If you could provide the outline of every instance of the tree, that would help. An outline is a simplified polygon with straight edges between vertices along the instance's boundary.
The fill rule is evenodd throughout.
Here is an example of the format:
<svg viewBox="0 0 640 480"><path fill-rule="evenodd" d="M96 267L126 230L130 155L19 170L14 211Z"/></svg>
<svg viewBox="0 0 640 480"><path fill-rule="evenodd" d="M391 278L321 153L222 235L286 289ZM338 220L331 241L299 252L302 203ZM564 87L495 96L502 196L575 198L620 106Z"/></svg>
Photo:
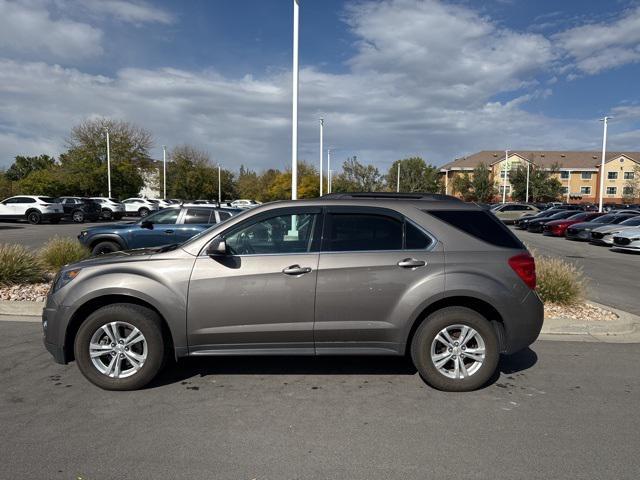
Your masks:
<svg viewBox="0 0 640 480"><path fill-rule="evenodd" d="M427 165L425 161L419 157L413 157L395 161L390 168L386 176L387 189L395 191L397 187L397 182L398 164L400 164L400 192L414 192L435 193L441 190L438 168L432 165Z"/></svg>
<svg viewBox="0 0 640 480"><path fill-rule="evenodd" d="M28 176L32 171L43 170L52 167L55 162L54 158L44 154L37 156L16 156L14 162L6 172L6 178L10 181L18 181Z"/></svg>
<svg viewBox="0 0 640 480"><path fill-rule="evenodd" d="M35 195L42 195L55 197L69 194L60 166L54 166L47 169L35 170L17 183L18 191Z"/></svg>
<svg viewBox="0 0 640 480"><path fill-rule="evenodd" d="M474 201L477 201L483 203L487 203L492 201L497 193L492 172L484 163L482 163L472 171L471 188L473 192Z"/></svg>
<svg viewBox="0 0 640 480"><path fill-rule="evenodd" d="M452 181L452 190L454 194L457 193L461 196L464 201L472 201L474 198L472 187L472 182L470 176L468 172L464 172L455 176Z"/></svg>
<svg viewBox="0 0 640 480"><path fill-rule="evenodd" d="M625 202L631 203L636 199L640 198L640 165L635 165L632 177L625 180L625 183L623 187L623 194L622 196Z"/></svg>
<svg viewBox="0 0 640 480"><path fill-rule="evenodd" d="M551 201L556 200L560 197L562 190L562 183L554 176L559 170L560 166L556 164L547 169L538 168L531 164L529 174L529 200L534 202L539 201ZM512 187L511 198L521 201L524 201L526 197L527 179L527 171L526 166L519 165L518 168L509 172L509 179Z"/></svg>
<svg viewBox="0 0 640 480"><path fill-rule="evenodd" d="M383 186L383 179L377 168L372 165L365 165L359 162L356 156L347 159L343 164L343 172L332 179L332 191L337 192L373 192L381 190Z"/></svg>
<svg viewBox="0 0 640 480"><path fill-rule="evenodd" d="M2 200L13 195L13 187L12 183L6 176L5 172L0 171L0 200Z"/></svg>
<svg viewBox="0 0 640 480"><path fill-rule="evenodd" d="M237 189L239 198L257 199L261 195L260 188L259 178L256 172L248 169L241 165L237 181Z"/></svg>

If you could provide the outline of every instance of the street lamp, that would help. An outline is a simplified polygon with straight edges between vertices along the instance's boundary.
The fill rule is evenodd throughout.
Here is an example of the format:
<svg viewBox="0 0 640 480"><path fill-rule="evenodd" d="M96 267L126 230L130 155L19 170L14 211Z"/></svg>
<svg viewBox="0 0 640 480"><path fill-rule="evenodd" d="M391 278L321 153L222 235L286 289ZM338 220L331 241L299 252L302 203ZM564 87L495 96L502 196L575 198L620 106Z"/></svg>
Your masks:
<svg viewBox="0 0 640 480"><path fill-rule="evenodd" d="M506 203L506 192L507 174L508 158L508 154L509 150L505 150L505 160L504 169L503 173L504 173L503 189L502 204Z"/></svg>
<svg viewBox="0 0 640 480"><path fill-rule="evenodd" d="M298 140L297 136L298 132L298 90L299 78L298 55L299 19L299 4L298 0L293 0L293 55L292 78L293 82L292 95L292 137L291 156L292 166L292 183L291 196L292 200L297 200L297 158Z"/></svg>
<svg viewBox="0 0 640 480"><path fill-rule="evenodd" d="M449 170L447 169L444 170L445 174L445 195L448 195L448 178Z"/></svg>
<svg viewBox="0 0 640 480"><path fill-rule="evenodd" d="M166 201L167 196L166 189L166 172L167 174L166 165L166 145L162 145L163 153L163 197Z"/></svg>
<svg viewBox="0 0 640 480"><path fill-rule="evenodd" d="M218 205L221 206L221 166L218 162L217 166L218 168Z"/></svg>
<svg viewBox="0 0 640 480"><path fill-rule="evenodd" d="M525 203L528 203L529 199L529 179L530 173L529 175L530 169L530 162L527 162L526 184L526 198Z"/></svg>
<svg viewBox="0 0 640 480"><path fill-rule="evenodd" d="M319 174L320 176L320 196L324 195L323 194L323 120L324 119L320 118L320 150L319 148L320 154L320 160L319 158L320 166Z"/></svg>
<svg viewBox="0 0 640 480"><path fill-rule="evenodd" d="M108 198L112 198L111 189L111 171L110 154L110 140L108 127L106 127L105 130L106 134L107 154L108 186Z"/></svg>
<svg viewBox="0 0 640 480"><path fill-rule="evenodd" d="M331 149L327 149L327 162L328 182L327 189L328 193L332 193L331 176L330 164L331 154Z"/></svg>
<svg viewBox="0 0 640 480"><path fill-rule="evenodd" d="M398 161L397 170L397 193L401 192L400 191L400 161Z"/></svg>
<svg viewBox="0 0 640 480"><path fill-rule="evenodd" d="M571 174L571 170L569 170L568 173L567 186L567 190L566 203L568 204L570 200L570 188Z"/></svg>
<svg viewBox="0 0 640 480"><path fill-rule="evenodd" d="M607 129L608 121L611 117L606 116L599 120L603 122L603 136L602 153L600 173L599 206L599 212L603 212L603 203L604 185L605 163L606 150L607 134Z"/></svg>

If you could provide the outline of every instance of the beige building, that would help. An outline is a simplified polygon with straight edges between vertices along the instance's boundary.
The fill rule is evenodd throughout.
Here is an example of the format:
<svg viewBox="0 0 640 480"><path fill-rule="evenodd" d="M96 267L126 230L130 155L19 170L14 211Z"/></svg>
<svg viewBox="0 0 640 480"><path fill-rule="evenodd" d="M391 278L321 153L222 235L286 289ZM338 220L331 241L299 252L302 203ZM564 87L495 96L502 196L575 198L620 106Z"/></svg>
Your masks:
<svg viewBox="0 0 640 480"><path fill-rule="evenodd" d="M510 151L506 159L505 151L482 151L466 157L457 159L441 167L440 171L444 178L445 188L448 194L458 195L451 187L456 176L466 173L472 176L473 170L481 164L486 165L492 172L499 199L502 198L503 189L506 189L506 200L512 200L512 187L509 181L509 171L516 170L519 166L548 169L558 166L558 171L555 175L563 186L561 200L573 203L595 203L599 200L601 152L586 151ZM620 203L640 199L640 179L636 178L640 175L640 152L607 152L605 165L604 203Z"/></svg>

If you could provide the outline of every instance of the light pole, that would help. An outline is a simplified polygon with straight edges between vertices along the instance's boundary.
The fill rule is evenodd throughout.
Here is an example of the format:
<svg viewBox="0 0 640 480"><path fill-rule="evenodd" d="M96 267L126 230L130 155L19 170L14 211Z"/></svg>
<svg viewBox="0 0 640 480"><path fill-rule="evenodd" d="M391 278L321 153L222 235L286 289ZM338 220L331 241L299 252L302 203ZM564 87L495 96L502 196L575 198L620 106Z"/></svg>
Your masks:
<svg viewBox="0 0 640 480"><path fill-rule="evenodd" d="M570 188L571 174L571 170L569 170L568 172L567 187L567 191L566 202L568 205L570 198Z"/></svg>
<svg viewBox="0 0 640 480"><path fill-rule="evenodd" d="M163 153L163 197L166 201L167 196L166 191L166 145L162 145Z"/></svg>
<svg viewBox="0 0 640 480"><path fill-rule="evenodd" d="M219 207L221 204L221 166L218 162L218 201Z"/></svg>
<svg viewBox="0 0 640 480"><path fill-rule="evenodd" d="M291 196L292 200L297 200L297 157L298 141L297 137L298 131L298 90L299 78L298 55L299 19L299 5L298 0L293 0L293 64L292 69L293 73L292 103L292 159L292 187Z"/></svg>
<svg viewBox="0 0 640 480"><path fill-rule="evenodd" d="M505 157L504 172L503 170L504 176L503 187L502 204L506 203L506 192L507 174L508 158L508 154L509 150L505 150Z"/></svg>
<svg viewBox="0 0 640 480"><path fill-rule="evenodd" d="M107 154L108 186L108 198L112 198L111 189L111 175L110 168L111 170L110 157L110 140L108 126L105 130L106 134Z"/></svg>
<svg viewBox="0 0 640 480"><path fill-rule="evenodd" d="M327 149L327 162L328 182L327 189L328 193L332 193L331 176L330 164L331 154L331 149Z"/></svg>
<svg viewBox="0 0 640 480"><path fill-rule="evenodd" d="M445 174L445 195L448 195L448 176L449 170L446 169L444 170Z"/></svg>
<svg viewBox="0 0 640 480"><path fill-rule="evenodd" d="M603 136L602 153L600 173L599 206L599 212L603 212L603 203L604 185L605 163L606 148L607 136L607 126L609 117L606 116L599 121L603 121Z"/></svg>
<svg viewBox="0 0 640 480"><path fill-rule="evenodd" d="M400 161L398 161L397 172L397 193L401 192L400 191Z"/></svg>
<svg viewBox="0 0 640 480"><path fill-rule="evenodd" d="M323 120L324 119L320 118L320 160L319 158L320 166L319 172L320 178L320 196L324 195L323 194Z"/></svg>
<svg viewBox="0 0 640 480"><path fill-rule="evenodd" d="M526 198L525 203L528 203L529 197L529 178L530 166L530 162L527 162L526 184Z"/></svg>

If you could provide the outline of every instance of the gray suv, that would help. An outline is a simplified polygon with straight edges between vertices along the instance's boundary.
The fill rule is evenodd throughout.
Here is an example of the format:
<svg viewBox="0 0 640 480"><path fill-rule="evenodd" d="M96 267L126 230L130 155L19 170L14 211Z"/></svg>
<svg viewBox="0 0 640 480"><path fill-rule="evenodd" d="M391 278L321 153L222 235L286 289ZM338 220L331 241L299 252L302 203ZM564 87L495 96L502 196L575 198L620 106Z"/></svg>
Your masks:
<svg viewBox="0 0 640 480"><path fill-rule="evenodd" d="M255 207L214 226L182 244L106 254L63 267L55 279L43 313L44 344L59 364L74 360L87 379L106 390L140 389L154 379L166 359L189 356L254 355L409 355L423 379L438 390L465 391L482 387L496 371L500 353L510 354L529 346L538 336L543 321L543 306L535 290L535 262L520 241L490 213L447 196L432 195L335 194L312 200L275 202Z"/></svg>

